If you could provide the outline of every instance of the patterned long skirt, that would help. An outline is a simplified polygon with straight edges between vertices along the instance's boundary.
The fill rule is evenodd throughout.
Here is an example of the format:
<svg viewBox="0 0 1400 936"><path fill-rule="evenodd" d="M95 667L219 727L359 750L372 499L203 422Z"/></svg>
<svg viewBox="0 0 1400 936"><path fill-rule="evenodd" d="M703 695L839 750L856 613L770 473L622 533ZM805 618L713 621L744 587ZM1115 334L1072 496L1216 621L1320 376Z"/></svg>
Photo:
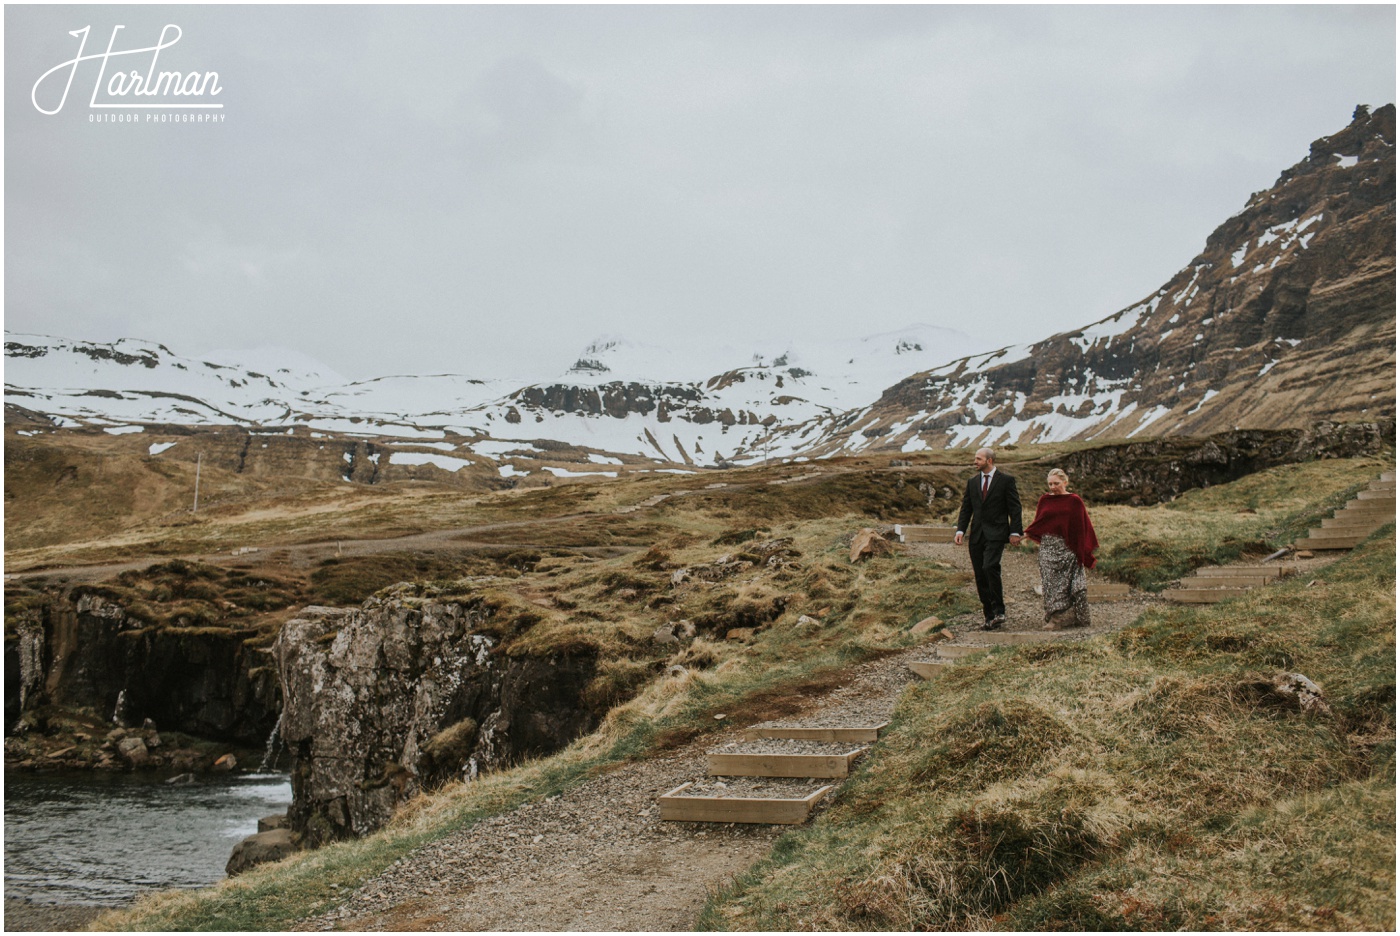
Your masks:
<svg viewBox="0 0 1400 936"><path fill-rule="evenodd" d="M1038 556L1042 580L1045 619L1048 624L1070 627L1088 626L1090 622L1085 570L1062 538L1052 535L1042 537Z"/></svg>

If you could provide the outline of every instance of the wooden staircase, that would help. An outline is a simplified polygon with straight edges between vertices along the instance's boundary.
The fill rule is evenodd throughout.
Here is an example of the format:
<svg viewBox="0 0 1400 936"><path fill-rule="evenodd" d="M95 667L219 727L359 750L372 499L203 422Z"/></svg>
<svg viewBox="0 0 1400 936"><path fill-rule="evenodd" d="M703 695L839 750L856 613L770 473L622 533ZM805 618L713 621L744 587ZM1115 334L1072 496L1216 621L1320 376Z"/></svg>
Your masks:
<svg viewBox="0 0 1400 936"><path fill-rule="evenodd" d="M1381 526L1394 522L1396 511L1395 472L1387 471L1343 507L1334 512L1333 517L1323 520L1321 527L1310 530L1308 536L1293 543L1296 550L1328 550L1351 549Z"/></svg>
<svg viewBox="0 0 1400 936"><path fill-rule="evenodd" d="M769 742L756 751L737 745L707 753L707 774L716 777L801 778L840 779L847 777L852 765L879 736L888 722L875 725L835 727L827 726L759 726L745 730L744 742ZM805 821L814 807L835 785L826 784L802 796L714 796L686 794L696 784L692 780L657 798L662 820L773 824L797 824ZM840 753L774 753L772 742L784 740L799 742L823 742L845 747Z"/></svg>
<svg viewBox="0 0 1400 936"><path fill-rule="evenodd" d="M1161 596L1167 600L1180 603L1201 604L1215 603L1243 595L1254 588L1268 584L1281 578L1287 570L1282 566L1240 565L1198 568L1193 576L1179 580L1180 587L1163 591Z"/></svg>
<svg viewBox="0 0 1400 936"><path fill-rule="evenodd" d="M1309 535L1293 544L1296 550L1341 550L1353 548L1374 531L1395 519L1395 472L1387 471L1326 520L1321 521L1321 527L1310 530ZM1276 581L1287 574L1287 566L1235 565L1198 568L1193 576L1180 580L1178 588L1165 590L1161 597L1178 603L1214 603L1241 596L1253 589Z"/></svg>

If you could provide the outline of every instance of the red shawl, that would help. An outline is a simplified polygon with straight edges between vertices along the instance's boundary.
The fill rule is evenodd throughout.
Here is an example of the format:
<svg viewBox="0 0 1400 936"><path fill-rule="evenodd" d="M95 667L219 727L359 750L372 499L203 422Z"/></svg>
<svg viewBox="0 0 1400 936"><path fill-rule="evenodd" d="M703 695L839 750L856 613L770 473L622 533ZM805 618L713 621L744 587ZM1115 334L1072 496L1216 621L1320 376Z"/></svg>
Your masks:
<svg viewBox="0 0 1400 936"><path fill-rule="evenodd" d="M1096 560L1092 553L1099 545L1090 519L1084 504L1078 495L1067 493L1061 495L1043 494L1038 501L1035 519L1025 530L1025 535L1038 543L1045 534L1055 535L1062 538L1084 568L1089 569L1094 567Z"/></svg>

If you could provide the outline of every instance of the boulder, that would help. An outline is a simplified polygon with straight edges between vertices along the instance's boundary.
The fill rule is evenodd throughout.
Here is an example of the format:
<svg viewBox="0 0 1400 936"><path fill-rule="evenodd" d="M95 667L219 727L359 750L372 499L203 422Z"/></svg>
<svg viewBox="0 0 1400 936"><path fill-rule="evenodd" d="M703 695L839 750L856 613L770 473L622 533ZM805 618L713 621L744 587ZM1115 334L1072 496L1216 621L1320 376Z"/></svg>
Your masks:
<svg viewBox="0 0 1400 936"><path fill-rule="evenodd" d="M675 625L669 624L658 627L653 633L652 638L652 642L657 645L664 648L669 648L678 647L680 643L675 634L673 629Z"/></svg>
<svg viewBox="0 0 1400 936"><path fill-rule="evenodd" d="M233 770L237 767L237 759L232 753L223 755L216 760L211 767L211 770L218 772L229 772Z"/></svg>
<svg viewBox="0 0 1400 936"><path fill-rule="evenodd" d="M191 772L184 772L170 778L165 781L168 785L189 785L197 782L195 774Z"/></svg>
<svg viewBox="0 0 1400 936"><path fill-rule="evenodd" d="M852 541L850 553L850 559L851 563L876 556L887 556L893 554L894 548L889 542L875 530L868 528L864 528L857 532Z"/></svg>
<svg viewBox="0 0 1400 936"><path fill-rule="evenodd" d="M795 627L801 629L801 628L820 627L822 622L806 614L800 616L795 623Z"/></svg>
<svg viewBox="0 0 1400 936"><path fill-rule="evenodd" d="M138 737L129 737L121 740L117 743L117 752L133 767L140 767L147 763L150 756L144 740Z"/></svg>
<svg viewBox="0 0 1400 936"><path fill-rule="evenodd" d="M755 634L755 628L746 627L730 628L726 634L726 640L745 641L751 640Z"/></svg>
<svg viewBox="0 0 1400 936"><path fill-rule="evenodd" d="M286 814L274 814L259 819L258 824L258 832L261 833L290 828Z"/></svg>
<svg viewBox="0 0 1400 936"><path fill-rule="evenodd" d="M226 874L231 877L242 873L259 864L281 860L295 852L297 848L290 830L286 828L279 828L255 834L246 838L236 845L226 866Z"/></svg>
<svg viewBox="0 0 1400 936"><path fill-rule="evenodd" d="M916 635L922 635L942 626L942 620L936 616L930 616L920 621L911 628L910 633Z"/></svg>

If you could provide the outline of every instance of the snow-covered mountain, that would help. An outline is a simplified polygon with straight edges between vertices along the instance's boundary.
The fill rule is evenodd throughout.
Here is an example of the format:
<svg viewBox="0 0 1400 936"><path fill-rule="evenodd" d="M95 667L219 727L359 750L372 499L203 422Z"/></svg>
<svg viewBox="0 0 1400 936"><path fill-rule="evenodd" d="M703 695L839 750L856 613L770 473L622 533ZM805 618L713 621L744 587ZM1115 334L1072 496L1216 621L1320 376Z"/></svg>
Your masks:
<svg viewBox="0 0 1400 936"><path fill-rule="evenodd" d="M161 344L133 339L106 344L35 335L6 333L6 403L55 418L60 426L84 424L116 429L144 425L243 425L275 431L299 426L325 433L424 440L462 437L461 450L497 460L513 451L530 454L541 440L611 454L685 465L701 465L762 457L762 445L777 427L832 417L855 405L871 403L884 388L913 373L964 355L976 345L965 333L920 325L848 342L789 342L776 347L700 349L681 353L610 336L593 341L563 373L553 377L481 380L461 375L397 375L350 382L307 356L274 348L250 352L242 363L239 352L221 352L198 360L180 356Z"/></svg>

